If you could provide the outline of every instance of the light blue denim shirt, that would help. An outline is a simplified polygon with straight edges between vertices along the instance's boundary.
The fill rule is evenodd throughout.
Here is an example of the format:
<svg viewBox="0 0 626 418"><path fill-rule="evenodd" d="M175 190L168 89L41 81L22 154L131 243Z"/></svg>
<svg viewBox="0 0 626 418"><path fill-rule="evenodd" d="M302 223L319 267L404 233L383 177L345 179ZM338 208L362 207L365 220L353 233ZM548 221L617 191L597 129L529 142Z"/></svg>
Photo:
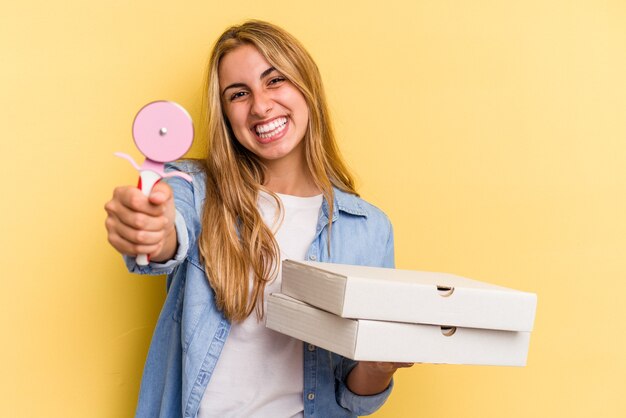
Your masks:
<svg viewBox="0 0 626 418"><path fill-rule="evenodd" d="M174 192L178 246L175 258L165 263L151 263L146 267L137 266L133 258L124 257L130 272L155 275L167 274L167 296L155 329L144 369L136 414L139 418L195 418L202 398L230 330L230 323L215 306L214 293L209 285L199 253L197 241L201 228L201 214L205 197L205 176L201 169L188 160L169 165L168 170L179 170L192 174L193 184L175 176L167 179ZM383 212L358 197L335 189L331 236L331 255L327 252L329 207L325 200L322 204L316 230L316 235L306 254L308 260L348 264L388 267L394 267L393 234L391 224ZM326 418L352 417L371 414L383 404L391 392L392 384L381 394L370 396L360 396L353 393L346 387L346 376L357 363L312 345L304 344L304 416Z"/></svg>

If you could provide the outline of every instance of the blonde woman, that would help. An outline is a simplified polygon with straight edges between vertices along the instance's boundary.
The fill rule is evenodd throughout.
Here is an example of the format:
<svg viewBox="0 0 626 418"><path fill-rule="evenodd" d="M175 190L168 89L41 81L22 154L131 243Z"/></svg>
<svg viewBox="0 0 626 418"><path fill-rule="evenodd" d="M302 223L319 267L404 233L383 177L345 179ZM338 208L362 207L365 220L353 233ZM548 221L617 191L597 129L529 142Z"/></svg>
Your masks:
<svg viewBox="0 0 626 418"><path fill-rule="evenodd" d="M148 198L134 187L118 187L105 207L108 214L106 224L110 243L124 255L129 271L145 274L167 274L168 294L155 331L144 370L136 417L353 417L372 413L381 406L390 393L393 372L407 364L355 362L264 328L264 297L280 288L280 261L284 258L393 267L393 232L386 215L357 196L351 175L342 161L333 134L319 71L302 45L282 29L265 22L251 21L226 30L215 44L210 60L206 92L206 125L208 148L206 160L174 163L169 169L190 173L193 183L174 177L156 185ZM151 262L144 268L134 263L135 254L149 254Z"/></svg>

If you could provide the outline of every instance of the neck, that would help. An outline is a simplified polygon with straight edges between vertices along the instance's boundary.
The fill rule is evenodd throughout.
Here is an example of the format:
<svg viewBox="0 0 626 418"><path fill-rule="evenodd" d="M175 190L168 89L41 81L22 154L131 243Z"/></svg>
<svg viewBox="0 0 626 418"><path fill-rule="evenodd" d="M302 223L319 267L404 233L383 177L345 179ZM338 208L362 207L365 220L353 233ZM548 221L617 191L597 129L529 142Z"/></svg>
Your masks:
<svg viewBox="0 0 626 418"><path fill-rule="evenodd" d="M296 158L300 161L286 161L284 160L265 162L266 168L265 172L266 176L266 180L264 186L274 193L278 193L303 197L308 197L320 194L321 190L316 186L312 176L304 159L304 155Z"/></svg>

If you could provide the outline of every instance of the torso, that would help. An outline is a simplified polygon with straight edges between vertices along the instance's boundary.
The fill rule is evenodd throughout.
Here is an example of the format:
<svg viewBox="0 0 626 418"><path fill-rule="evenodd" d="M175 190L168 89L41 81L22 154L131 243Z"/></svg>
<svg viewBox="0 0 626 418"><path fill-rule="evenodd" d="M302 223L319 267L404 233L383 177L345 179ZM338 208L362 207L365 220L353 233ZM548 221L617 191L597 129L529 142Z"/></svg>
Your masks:
<svg viewBox="0 0 626 418"><path fill-rule="evenodd" d="M198 418L239 416L254 417L303 417L303 353L302 342L266 328L263 320L259 321L254 313L241 323L233 323L212 376L202 397ZM315 236L315 230L323 195L305 198L286 195L279 195L285 211L283 219L277 219L277 209L273 198L264 193L260 194L258 208L266 224L274 232L281 251L281 260L286 259L304 260L306 252ZM271 293L280 291L280 272L278 277L265 287L265 298Z"/></svg>

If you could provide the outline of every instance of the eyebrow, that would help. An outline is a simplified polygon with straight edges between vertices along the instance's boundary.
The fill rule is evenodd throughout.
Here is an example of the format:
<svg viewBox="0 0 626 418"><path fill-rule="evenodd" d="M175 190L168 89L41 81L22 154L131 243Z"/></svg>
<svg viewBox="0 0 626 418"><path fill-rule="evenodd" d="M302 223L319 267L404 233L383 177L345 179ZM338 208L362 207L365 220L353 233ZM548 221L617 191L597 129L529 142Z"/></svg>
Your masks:
<svg viewBox="0 0 626 418"><path fill-rule="evenodd" d="M233 83L223 89L222 94L223 96L227 90L233 88L247 87L247 85L243 83ZM275 67L271 67L262 72L259 78L261 80L271 73L277 69Z"/></svg>

